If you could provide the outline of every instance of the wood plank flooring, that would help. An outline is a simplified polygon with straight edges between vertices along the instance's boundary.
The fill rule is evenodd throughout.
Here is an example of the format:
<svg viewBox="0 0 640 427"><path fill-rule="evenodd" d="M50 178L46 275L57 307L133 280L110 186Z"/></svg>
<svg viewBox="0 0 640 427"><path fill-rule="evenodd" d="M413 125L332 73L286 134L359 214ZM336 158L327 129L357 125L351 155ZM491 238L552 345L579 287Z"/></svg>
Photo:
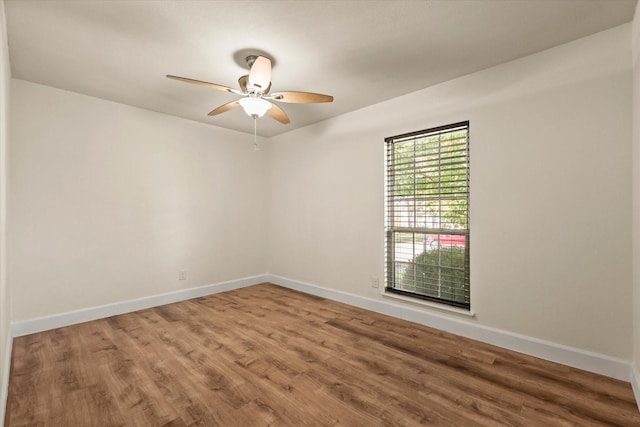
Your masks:
<svg viewBox="0 0 640 427"><path fill-rule="evenodd" d="M419 325L268 284L264 284L22 337L14 340L5 426L245 426L402 426L427 425L470 426L592 426L601 425L640 426L640 417L630 384L516 353Z"/></svg>

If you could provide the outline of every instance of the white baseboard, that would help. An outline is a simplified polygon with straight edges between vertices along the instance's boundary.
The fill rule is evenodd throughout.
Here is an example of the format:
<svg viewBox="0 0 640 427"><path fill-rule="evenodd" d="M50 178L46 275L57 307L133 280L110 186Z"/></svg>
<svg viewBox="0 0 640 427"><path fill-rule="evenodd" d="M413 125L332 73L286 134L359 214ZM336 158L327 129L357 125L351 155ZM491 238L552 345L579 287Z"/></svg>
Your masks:
<svg viewBox="0 0 640 427"><path fill-rule="evenodd" d="M258 275L235 280L186 289L147 297L73 311L11 323L11 332L13 337L17 337L71 325L154 307L227 291L258 284L268 281L267 275Z"/></svg>
<svg viewBox="0 0 640 427"><path fill-rule="evenodd" d="M635 363L632 363L631 372L631 383L634 394L639 411L640 411L640 374Z"/></svg>
<svg viewBox="0 0 640 427"><path fill-rule="evenodd" d="M1 367L2 371L2 380L0 386L0 423L4 423L8 393L9 378L11 362L12 346L13 338L9 329L6 340L5 355L3 366Z"/></svg>
<svg viewBox="0 0 640 427"><path fill-rule="evenodd" d="M480 325L470 320L451 317L387 301L382 301L364 297L340 291L329 289L283 277L269 274L266 279L272 283L292 289L333 300L424 325L501 347L565 365L604 375L625 381L630 381L632 376L630 363L624 360L555 343L486 326Z"/></svg>

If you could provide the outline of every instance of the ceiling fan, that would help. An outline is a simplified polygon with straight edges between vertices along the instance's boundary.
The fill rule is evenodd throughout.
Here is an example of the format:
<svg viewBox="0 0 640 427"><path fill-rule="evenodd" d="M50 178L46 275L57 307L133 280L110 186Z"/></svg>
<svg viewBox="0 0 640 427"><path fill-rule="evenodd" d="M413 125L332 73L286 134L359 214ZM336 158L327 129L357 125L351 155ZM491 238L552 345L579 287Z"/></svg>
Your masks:
<svg viewBox="0 0 640 427"><path fill-rule="evenodd" d="M250 71L248 75L241 76L238 81L240 90L221 85L167 74L168 78L228 92L243 96L239 100L230 102L214 109L207 115L214 116L241 106L246 114L254 118L254 125L257 118L267 115L281 123L288 124L290 120L286 113L277 105L269 101L275 101L287 103L322 103L334 101L332 96L307 92L285 91L270 93L271 85L271 60L265 56L257 55L250 55L245 58Z"/></svg>

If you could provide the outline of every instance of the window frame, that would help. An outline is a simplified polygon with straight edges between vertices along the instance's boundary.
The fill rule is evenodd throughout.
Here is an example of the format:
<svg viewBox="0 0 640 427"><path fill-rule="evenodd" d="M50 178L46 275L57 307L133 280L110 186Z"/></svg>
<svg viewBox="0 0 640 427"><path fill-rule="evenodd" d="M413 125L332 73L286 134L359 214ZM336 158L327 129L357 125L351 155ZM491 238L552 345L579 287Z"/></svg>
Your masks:
<svg viewBox="0 0 640 427"><path fill-rule="evenodd" d="M400 295L466 310L470 312L470 216L469 212L470 198L470 127L468 120L385 138L385 246L385 281L384 292ZM394 203L400 197L391 194L394 190L398 190L394 183L394 179L398 176L393 162L395 153L391 151L396 143L450 133L462 131L466 131L465 163L466 189L466 228L443 228L443 216L440 210L437 219L438 227L423 226L418 227L416 223L411 226L398 226L396 222ZM414 236L411 245L413 256L410 262L404 262L415 270L419 264L413 262L416 257L416 234L420 234L425 242L428 235L464 235L464 252L463 259L464 271L463 282L461 282L464 301L443 298L414 291L409 291L399 288L396 266L399 262L395 255L396 245L396 237L397 233L410 233ZM443 267L441 260L442 239L438 236L436 249L438 253L438 264L432 266L437 269L439 278L437 285L439 296L442 286L441 276L443 268L451 270L451 267ZM440 162L443 153L439 145L438 154L432 158L438 162L437 172L441 173L443 169ZM443 195L442 189L439 185L437 193L438 200L446 199ZM414 205L418 196L414 193L410 200ZM420 155L427 155L421 151ZM417 156L413 156L414 162Z"/></svg>

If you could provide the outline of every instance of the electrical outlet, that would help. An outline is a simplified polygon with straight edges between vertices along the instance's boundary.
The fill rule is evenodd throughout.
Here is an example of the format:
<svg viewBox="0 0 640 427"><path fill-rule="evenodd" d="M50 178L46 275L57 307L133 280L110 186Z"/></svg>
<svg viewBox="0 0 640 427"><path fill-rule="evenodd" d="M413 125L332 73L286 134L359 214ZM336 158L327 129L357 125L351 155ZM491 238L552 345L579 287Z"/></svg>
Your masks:
<svg viewBox="0 0 640 427"><path fill-rule="evenodd" d="M371 287L374 288L379 288L379 278L374 276L374 277L371 278Z"/></svg>
<svg viewBox="0 0 640 427"><path fill-rule="evenodd" d="M178 274L178 279L181 280L186 280L187 278L187 274L186 270L180 270Z"/></svg>

